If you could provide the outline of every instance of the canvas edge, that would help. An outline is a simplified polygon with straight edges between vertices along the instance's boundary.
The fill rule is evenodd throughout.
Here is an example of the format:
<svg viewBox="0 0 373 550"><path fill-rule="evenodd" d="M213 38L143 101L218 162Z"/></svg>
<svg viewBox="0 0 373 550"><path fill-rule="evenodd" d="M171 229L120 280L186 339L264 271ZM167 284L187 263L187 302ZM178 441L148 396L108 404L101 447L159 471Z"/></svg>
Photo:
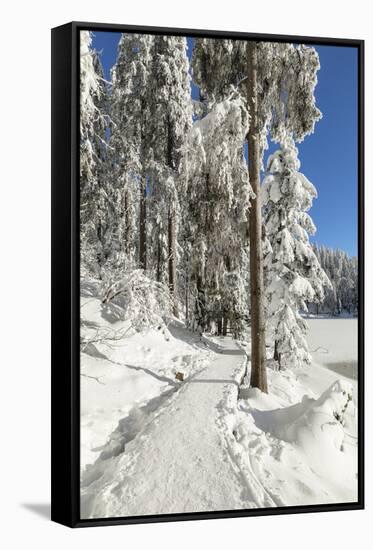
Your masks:
<svg viewBox="0 0 373 550"><path fill-rule="evenodd" d="M76 480L76 453L78 410L76 404L76 396L79 386L79 366L74 358L74 347L77 343L76 331L76 290L77 272L74 257L78 252L76 244L77 225L74 214L77 210L76 193L77 185L75 169L76 165L76 138L73 133L76 128L77 91L74 87L76 80L76 63L74 59L76 34L73 25L67 24L52 30L51 43L52 78L51 147L52 158L51 169L51 241L52 245L51 286L52 290L51 315L52 338L51 347L51 407L52 413L51 430L51 520L73 527L79 518L76 495L76 486L80 479Z"/></svg>

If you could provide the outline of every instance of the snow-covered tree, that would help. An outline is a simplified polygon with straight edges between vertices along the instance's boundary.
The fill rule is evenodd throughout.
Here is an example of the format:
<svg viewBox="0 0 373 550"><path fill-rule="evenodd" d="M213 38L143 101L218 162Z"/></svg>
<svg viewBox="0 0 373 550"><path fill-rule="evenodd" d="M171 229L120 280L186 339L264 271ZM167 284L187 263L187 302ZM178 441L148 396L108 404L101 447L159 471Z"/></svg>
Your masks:
<svg viewBox="0 0 373 550"><path fill-rule="evenodd" d="M240 92L245 100L250 101L249 96L254 90L249 90L254 76L250 74L252 62L250 58L254 52L255 77L255 93L258 97L256 106L257 124L260 137L260 158L267 147L268 136L275 142L281 142L290 134L297 141L302 141L306 135L313 133L315 124L322 116L316 105L314 91L317 81L317 72L320 68L318 55L314 47L284 43L260 42L198 38L195 42L192 59L193 79L200 90L202 99L210 104L228 97L234 88Z"/></svg>
<svg viewBox="0 0 373 550"><path fill-rule="evenodd" d="M150 110L151 94L150 80L152 60L153 36L149 35L127 33L122 35L118 47L117 60L112 72L111 116L113 121L111 129L110 145L112 153L112 164L113 180L116 191L116 204L120 206L121 215L117 217L116 239L117 243L116 248L119 254L119 264L123 267L131 266L135 262L144 270L147 266L147 173L150 154L150 137L149 127L152 114Z"/></svg>
<svg viewBox="0 0 373 550"><path fill-rule="evenodd" d="M102 67L98 56L91 46L92 38L90 31L81 31L80 38L80 205L82 265L96 275L100 277L100 270L105 261L106 253L106 240L108 228L107 211L107 181L105 173L105 163L107 155L107 147L105 133L108 121L107 116L107 95L103 75Z"/></svg>
<svg viewBox="0 0 373 550"><path fill-rule="evenodd" d="M186 39L182 37L123 34L119 43L117 60L112 72L112 85L108 95L97 55L92 51L90 33L82 33L81 101L82 105L82 225L83 257L92 258L110 272L108 280L119 280L138 268L148 271L144 276L168 286L174 305L184 299L189 320L201 329L225 333L228 325L235 335L239 335L250 312L252 339L251 385L266 391L263 253L263 234L260 171L267 139L286 144L289 140L300 141L313 130L315 123L321 116L315 104L314 91L319 64L316 51L311 47L277 43L205 39L196 39L192 59L193 78L200 91L200 100L195 107L195 122L192 129L192 107ZM341 268L340 278L345 283L336 300L353 303L351 275L347 265ZM111 105L109 130L104 111L107 97Z"/></svg>
<svg viewBox="0 0 373 550"><path fill-rule="evenodd" d="M275 356L280 368L296 366L310 362L306 338L307 324L301 316L301 312L307 311L307 302L322 302L324 298L324 289L331 286L327 276L321 266L309 241L309 235L313 235L316 230L308 211L317 195L317 191L310 181L299 171L300 165L297 148L290 139L268 158L267 171L262 188L262 200L264 208L264 220L267 237L271 246L271 253L266 256L267 278L266 296L267 302L267 315L270 334L274 342Z"/></svg>
<svg viewBox="0 0 373 550"><path fill-rule="evenodd" d="M200 92L201 101L206 103L210 106L225 99L230 96L233 88L237 88L241 82L247 77L247 63L246 56L247 42L236 40L222 39L196 38L192 58L193 79L195 83L199 88Z"/></svg>
<svg viewBox="0 0 373 550"><path fill-rule="evenodd" d="M251 193L243 149L243 141L248 129L248 112L240 97L231 97L215 105L205 117L195 122L189 137L185 166L186 201L184 205L185 231L185 253L188 266L192 294L195 298L193 324L203 330L211 329L214 325L218 332L225 332L228 320L236 334L241 331L243 318L247 309L245 298L247 289L245 269L247 270L247 217Z"/></svg>
<svg viewBox="0 0 373 550"><path fill-rule="evenodd" d="M358 308L358 265L356 257L349 257L347 253L338 249L334 250L323 246L319 246L315 245L313 248L322 268L326 271L333 288L327 289L324 301L320 304L311 304L310 309L316 313L325 313L333 315L338 315L342 313L346 313L356 315Z"/></svg>
<svg viewBox="0 0 373 550"><path fill-rule="evenodd" d="M260 197L260 171L268 137L277 142L283 142L289 135L299 142L313 130L315 123L322 115L315 105L314 89L317 82L316 74L319 67L318 55L314 48L308 46L265 42L252 42L228 41L223 48L215 45L217 41L213 39L205 39L198 42L193 62L193 68L196 82L202 90L205 102L213 102L216 97L226 97L231 91L232 86L241 94L246 103L250 116L250 126L246 136L248 147L248 166L250 174L250 183L255 196L252 202L249 221L250 255L250 294L252 350L251 357L251 385L267 392L266 370L264 295L261 204ZM221 60L230 50L235 62L221 68ZM209 67L218 67L215 75Z"/></svg>
<svg viewBox="0 0 373 550"><path fill-rule="evenodd" d="M192 123L192 106L190 86L189 63L187 55L187 43L185 37L156 36L153 43L149 103L151 115L149 122L150 145L151 149L149 167L149 208L148 215L152 223L150 255L153 259L157 281L168 281L170 292L174 299L174 314L177 315L177 263L178 257L177 242L180 212L179 182L181 162L187 136Z"/></svg>

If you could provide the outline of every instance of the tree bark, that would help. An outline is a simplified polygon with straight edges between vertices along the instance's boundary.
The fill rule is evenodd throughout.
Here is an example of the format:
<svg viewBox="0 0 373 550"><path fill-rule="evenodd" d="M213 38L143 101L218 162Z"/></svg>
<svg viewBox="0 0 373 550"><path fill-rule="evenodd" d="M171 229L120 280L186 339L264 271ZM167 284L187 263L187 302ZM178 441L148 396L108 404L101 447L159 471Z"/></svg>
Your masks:
<svg viewBox="0 0 373 550"><path fill-rule="evenodd" d="M265 331L263 267L262 240L262 219L260 189L260 171L261 161L259 124L257 108L258 103L257 86L257 75L258 63L256 42L248 42L248 61L247 98L251 118L248 136L248 155L250 184L256 197L251 201L249 221L250 235L250 286L251 308L251 372L250 385L268 394L266 365Z"/></svg>
<svg viewBox="0 0 373 550"><path fill-rule="evenodd" d="M219 315L217 319L217 333L219 336L222 335L223 318L222 315Z"/></svg>
<svg viewBox="0 0 373 550"><path fill-rule="evenodd" d="M189 327L189 278L188 274L186 274L185 293L185 312L186 326Z"/></svg>
<svg viewBox="0 0 373 550"><path fill-rule="evenodd" d="M161 245L160 236L158 233L157 246L157 261L156 278L157 282L160 282L161 280Z"/></svg>
<svg viewBox="0 0 373 550"><path fill-rule="evenodd" d="M129 235L130 231L129 222L129 212L128 195L128 191L125 191L124 196L124 213L125 221L124 242L124 248L126 256L126 258L128 258L129 252Z"/></svg>
<svg viewBox="0 0 373 550"><path fill-rule="evenodd" d="M173 315L178 318L178 312L176 298L176 224L174 202L174 198L171 197L168 214L168 246L169 250L168 259L169 285L170 294L173 299ZM174 147L173 135L171 129L170 115L168 116L167 123L167 164L170 169L174 171L174 161L173 157Z"/></svg>
<svg viewBox="0 0 373 550"><path fill-rule="evenodd" d="M228 325L228 319L226 315L223 316L222 331L222 335L225 336L227 335Z"/></svg>
<svg viewBox="0 0 373 550"><path fill-rule="evenodd" d="M140 192L140 209L139 232L140 232L139 239L139 263L140 269L147 270L147 259L146 226L146 215L147 217L146 208L146 180L145 176L142 180Z"/></svg>
<svg viewBox="0 0 373 550"><path fill-rule="evenodd" d="M170 207L168 215L168 249L169 247L168 262L169 284L170 293L173 299L173 313L175 317L178 317L178 310L176 300L176 262L175 258L176 252L176 239L175 216L174 211Z"/></svg>
<svg viewBox="0 0 373 550"><path fill-rule="evenodd" d="M278 346L278 340L275 340L274 347L274 357L273 357L275 361L278 361L279 357Z"/></svg>
<svg viewBox="0 0 373 550"><path fill-rule="evenodd" d="M198 325L202 332L206 330L206 304L204 286L202 277L199 273L197 276L196 287L197 292L196 301L196 316L198 320Z"/></svg>
<svg viewBox="0 0 373 550"><path fill-rule="evenodd" d="M277 361L278 365L278 370L281 370L281 354L278 350L279 343L278 340L275 340L274 351L274 360Z"/></svg>

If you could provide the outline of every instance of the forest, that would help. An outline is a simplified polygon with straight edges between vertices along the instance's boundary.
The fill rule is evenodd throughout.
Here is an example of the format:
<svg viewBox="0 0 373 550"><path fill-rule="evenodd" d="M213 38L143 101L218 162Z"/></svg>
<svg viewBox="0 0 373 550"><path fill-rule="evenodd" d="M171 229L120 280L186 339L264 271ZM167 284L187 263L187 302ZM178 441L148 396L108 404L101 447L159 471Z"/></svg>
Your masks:
<svg viewBox="0 0 373 550"><path fill-rule="evenodd" d="M87 31L81 35L81 226L82 273L102 279L107 299L126 287L128 313L142 327L172 316L183 319L191 330L241 337L249 324L258 335L256 355L259 369L264 367L265 324L274 343L275 355L284 364L307 360L306 328L301 315L308 310L336 315L345 312L357 314L357 262L344 253L310 245L309 237L317 231L308 212L317 196L316 188L301 172L295 141L301 141L312 132L321 115L314 98L319 62L315 48L276 43L260 43L255 48L239 41L196 38L191 57L187 52L187 40L183 37L122 34L110 84L104 79L99 55L91 48L91 34ZM270 138L280 146L263 167L263 156ZM191 81L199 89L199 101L191 99Z"/></svg>
<svg viewBox="0 0 373 550"><path fill-rule="evenodd" d="M317 243L311 207L318 198L317 186L302 172L298 145L316 131L322 116L315 98L320 60L315 46L284 43L127 33L121 34L110 79L105 78L100 52L93 48L91 31L80 31L80 109L81 388L81 517L102 517L355 501L357 488L356 385L357 369L356 317L358 305L357 258Z"/></svg>

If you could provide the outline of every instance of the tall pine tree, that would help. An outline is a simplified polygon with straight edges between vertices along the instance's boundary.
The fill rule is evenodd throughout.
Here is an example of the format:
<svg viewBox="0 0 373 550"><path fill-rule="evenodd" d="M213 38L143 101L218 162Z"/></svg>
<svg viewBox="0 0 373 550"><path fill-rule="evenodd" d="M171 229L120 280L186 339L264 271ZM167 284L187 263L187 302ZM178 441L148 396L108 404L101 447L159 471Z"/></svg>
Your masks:
<svg viewBox="0 0 373 550"><path fill-rule="evenodd" d="M107 94L103 76L102 67L98 56L91 46L92 40L91 32L83 30L80 34L80 217L81 229L82 267L87 269L96 276L101 277L101 269L105 262L106 256L106 242L108 227L107 211L108 205L108 188L105 173L107 153L106 134L107 122Z"/></svg>
<svg viewBox="0 0 373 550"><path fill-rule="evenodd" d="M307 325L299 313L307 311L307 302L322 302L324 298L324 289L331 286L329 281L317 258L309 241L309 235L313 235L316 229L307 211L311 208L313 200L317 197L316 189L303 174L299 172L300 165L297 148L290 139L268 158L267 173L262 186L262 199L264 207L264 219L267 237L272 248L266 259L268 269L266 291L268 323L271 337L274 343L274 357L280 368L298 366L305 362L311 363L306 339Z"/></svg>
<svg viewBox="0 0 373 550"><path fill-rule="evenodd" d="M178 258L177 239L180 221L180 171L187 135L192 123L192 109L189 68L186 39L182 37L164 36L156 36L153 43L149 103L151 117L149 121L150 147L151 147L149 169L149 216L152 220L152 244L151 248L157 281L168 281L170 291L174 304L174 315L178 315L177 300L177 264Z"/></svg>
<svg viewBox="0 0 373 550"><path fill-rule="evenodd" d="M317 81L316 75L319 65L317 52L311 47L265 42L251 42L229 41L223 47L217 46L215 39L202 39L197 41L193 64L195 81L202 91L203 99L212 102L218 97L227 97L231 92L232 86L238 90L246 102L251 118L250 126L246 137L248 148L248 165L251 185L256 197L251 201L250 222L250 276L251 340L252 349L251 358L251 385L267 392L266 370L263 263L260 185L260 171L268 137L277 142L282 142L287 136L291 136L297 141L301 141L305 136L313 131L315 123L322 115L315 105L314 91ZM221 60L228 50L235 62L222 67ZM208 67L218 67L215 75Z"/></svg>
<svg viewBox="0 0 373 550"><path fill-rule="evenodd" d="M147 205L148 169L150 154L150 122L152 114L150 110L151 98L151 89L150 84L152 61L153 36L127 33L121 36L118 48L117 60L112 73L113 86L111 99L112 107L112 124L110 144L112 153L113 184L116 189L116 205L120 204L121 214L118 218L117 237L117 248L120 253L120 266L125 267L123 260L127 257L127 267L133 264L132 258L136 255L135 264L145 270L147 266ZM133 234L137 226L137 235Z"/></svg>
<svg viewBox="0 0 373 550"><path fill-rule="evenodd" d="M186 242L185 252L192 292L195 298L193 324L203 330L209 330L215 327L218 333L226 333L228 321L235 334L242 332L242 322L247 309L244 304L247 287L245 283L245 267L247 270L247 215L251 193L242 144L248 128L248 112L240 97L227 99L214 105L211 110L204 118L195 122L189 138L185 169L186 197L184 216L185 220Z"/></svg>

